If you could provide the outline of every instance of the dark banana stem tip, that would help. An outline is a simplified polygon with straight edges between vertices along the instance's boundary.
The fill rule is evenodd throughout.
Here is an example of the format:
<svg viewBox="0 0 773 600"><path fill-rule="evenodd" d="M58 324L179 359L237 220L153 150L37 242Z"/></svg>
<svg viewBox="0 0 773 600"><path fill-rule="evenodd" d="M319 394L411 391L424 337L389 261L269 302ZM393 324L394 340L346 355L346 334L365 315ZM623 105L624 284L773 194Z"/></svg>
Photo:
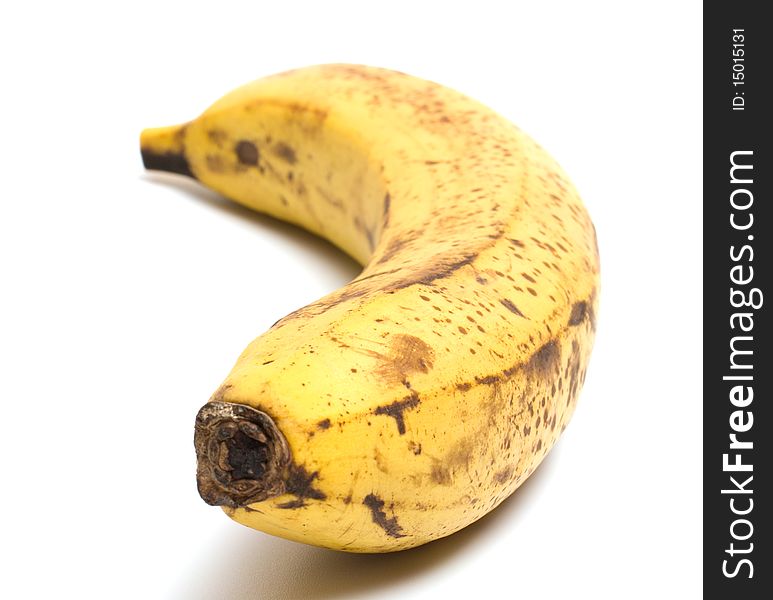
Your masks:
<svg viewBox="0 0 773 600"><path fill-rule="evenodd" d="M169 152L159 153L143 148L142 147L141 152L144 167L149 170L156 170L169 172L183 175L195 178L191 170L187 159L184 154L175 152Z"/></svg>
<svg viewBox="0 0 773 600"><path fill-rule="evenodd" d="M272 419L263 412L245 405L223 402L210 402L202 407L197 415L194 441L197 457L197 480L199 493L204 501L213 506L243 507L285 493L287 474L291 459L289 448L286 440Z"/></svg>

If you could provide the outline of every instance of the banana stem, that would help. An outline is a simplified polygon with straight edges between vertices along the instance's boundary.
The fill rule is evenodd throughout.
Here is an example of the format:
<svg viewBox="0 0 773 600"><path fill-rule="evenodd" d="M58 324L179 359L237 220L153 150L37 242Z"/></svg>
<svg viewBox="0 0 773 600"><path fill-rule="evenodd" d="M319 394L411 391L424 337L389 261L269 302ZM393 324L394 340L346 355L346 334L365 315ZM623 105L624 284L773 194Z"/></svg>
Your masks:
<svg viewBox="0 0 773 600"><path fill-rule="evenodd" d="M241 507L283 494L287 491L288 468L292 459L286 439L268 414L245 405L223 402L210 402L203 406L197 415L194 441L197 457L197 480L199 493L204 501L215 506Z"/></svg>
<svg viewBox="0 0 773 600"><path fill-rule="evenodd" d="M180 125L146 129L141 132L140 141L142 159L145 168L151 170L160 170L184 175L195 178L195 176L191 170L185 152L185 133L188 123Z"/></svg>

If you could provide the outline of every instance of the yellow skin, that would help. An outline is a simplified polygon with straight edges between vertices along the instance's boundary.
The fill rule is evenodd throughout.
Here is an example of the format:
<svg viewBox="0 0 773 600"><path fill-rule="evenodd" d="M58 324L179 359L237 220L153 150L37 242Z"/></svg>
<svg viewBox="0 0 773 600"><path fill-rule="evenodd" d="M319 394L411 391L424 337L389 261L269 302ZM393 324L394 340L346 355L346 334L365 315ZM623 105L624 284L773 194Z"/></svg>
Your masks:
<svg viewBox="0 0 773 600"><path fill-rule="evenodd" d="M298 225L331 241L365 266L360 276L344 287L279 321L249 345L210 402L246 405L264 413L285 438L290 462L277 467L272 493L260 501L223 507L231 519L284 538L351 552L387 552L413 547L455 532L486 514L511 494L537 467L570 420L591 353L598 299L599 267L594 228L577 194L558 165L528 137L496 113L455 91L400 73L353 65L326 65L292 71L253 82L225 96L195 120L179 127L144 130L140 141L147 166L188 173L207 186L244 205ZM204 497L212 465L199 451L199 483ZM233 477L232 453L221 444L214 460Z"/></svg>

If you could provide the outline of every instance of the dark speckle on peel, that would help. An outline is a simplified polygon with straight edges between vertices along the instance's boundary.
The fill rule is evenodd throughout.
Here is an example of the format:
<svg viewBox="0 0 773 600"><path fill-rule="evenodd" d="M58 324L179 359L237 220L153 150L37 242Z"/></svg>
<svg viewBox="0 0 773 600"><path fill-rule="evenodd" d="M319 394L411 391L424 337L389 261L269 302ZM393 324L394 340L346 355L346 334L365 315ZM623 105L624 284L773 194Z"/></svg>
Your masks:
<svg viewBox="0 0 773 600"><path fill-rule="evenodd" d="M572 306L572 309L568 324L570 326L575 326L580 324L584 319L586 315L587 311L587 304L584 300L576 303Z"/></svg>
<svg viewBox="0 0 773 600"><path fill-rule="evenodd" d="M512 466L508 466L494 474L494 480L500 484L504 484L508 482L513 477L514 470Z"/></svg>
<svg viewBox="0 0 773 600"><path fill-rule="evenodd" d="M410 396L402 400L393 402L387 405L377 407L373 413L377 415L387 415L393 417L397 424L399 434L403 435L406 431L403 413L406 409L414 408L419 404L420 400L417 393L413 392Z"/></svg>
<svg viewBox="0 0 773 600"><path fill-rule="evenodd" d="M259 152L257 147L253 142L242 140L236 144L235 151L238 159L241 164L252 166L256 166L259 161Z"/></svg>
<svg viewBox="0 0 773 600"><path fill-rule="evenodd" d="M400 538L406 536L402 532L402 527L399 525L396 517L388 518L384 510L385 501L372 493L364 497L363 504L370 509L373 522L382 528L389 537Z"/></svg>
<svg viewBox="0 0 773 600"><path fill-rule="evenodd" d="M283 509L295 509L305 507L306 505L305 501L301 498L297 498L297 499L278 504L277 507Z"/></svg>
<svg viewBox="0 0 773 600"><path fill-rule="evenodd" d="M289 501L278 505L279 508L288 509L300 508L306 505L305 499L325 500L327 497L323 492L315 488L313 484L318 477L318 470L310 473L302 466L293 465L290 469L288 473L285 486L287 493L292 494L296 496L296 500Z"/></svg>
<svg viewBox="0 0 773 600"><path fill-rule="evenodd" d="M297 160L297 156L295 150L284 142L277 142L273 149L274 154L289 164L292 165L296 164Z"/></svg>
<svg viewBox="0 0 773 600"><path fill-rule="evenodd" d="M391 203L391 197L389 193L387 193L384 198L383 203L383 226L386 227L389 222Z"/></svg>
<svg viewBox="0 0 773 600"><path fill-rule="evenodd" d="M557 340L550 340L537 350L532 356L527 365L529 370L546 375L553 371L560 361L560 348Z"/></svg>
<svg viewBox="0 0 773 600"><path fill-rule="evenodd" d="M500 303L511 312L521 317L526 317L517 307L513 302L508 299L504 298L505 299L500 299Z"/></svg>

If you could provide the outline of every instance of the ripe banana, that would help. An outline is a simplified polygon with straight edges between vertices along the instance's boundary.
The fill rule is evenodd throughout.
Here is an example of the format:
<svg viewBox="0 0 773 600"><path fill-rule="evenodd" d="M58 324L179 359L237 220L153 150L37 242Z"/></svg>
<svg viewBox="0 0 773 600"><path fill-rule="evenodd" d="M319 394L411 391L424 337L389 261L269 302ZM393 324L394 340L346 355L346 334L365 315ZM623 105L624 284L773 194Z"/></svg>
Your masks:
<svg viewBox="0 0 773 600"><path fill-rule="evenodd" d="M141 149L145 167L184 174L248 207L298 225L331 241L365 266L350 284L278 321L245 349L227 379L198 413L195 428L198 488L202 498L242 524L285 538L351 552L387 552L413 547L455 532L494 509L533 472L569 422L584 377L593 341L598 301L599 265L594 228L577 194L557 164L527 136L490 109L448 88L397 72L352 65L327 65L295 70L259 80L227 94L196 119L183 125L142 131Z"/></svg>

